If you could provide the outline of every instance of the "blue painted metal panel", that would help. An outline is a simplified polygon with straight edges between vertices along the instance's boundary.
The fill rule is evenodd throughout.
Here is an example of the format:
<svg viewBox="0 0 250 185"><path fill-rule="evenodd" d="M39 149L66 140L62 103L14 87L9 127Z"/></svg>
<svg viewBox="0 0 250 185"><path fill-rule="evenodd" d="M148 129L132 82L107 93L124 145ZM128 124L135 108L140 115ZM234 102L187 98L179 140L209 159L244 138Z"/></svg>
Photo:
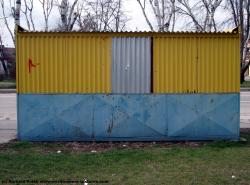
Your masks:
<svg viewBox="0 0 250 185"><path fill-rule="evenodd" d="M94 96L95 98L96 109L95 110L95 119L94 123L95 127L95 134L96 138L102 139L109 138L128 138L132 139L145 138L162 138L166 137L167 133L167 127L166 100L166 96L159 96L137 95L114 95L108 96L102 95L104 96Z"/></svg>
<svg viewBox="0 0 250 185"><path fill-rule="evenodd" d="M74 94L62 95L30 95L18 94L18 136L20 140L43 141L88 141L92 140L105 141L127 141L168 140L195 140L218 139L238 139L239 135L239 94L216 94L176 95L172 94L146 95L104 95L100 94L92 95L79 95Z"/></svg>
<svg viewBox="0 0 250 185"><path fill-rule="evenodd" d="M29 140L46 140L50 141L57 140L83 140L82 137L85 140L93 138L93 125L92 121L93 117L92 113L93 107L92 101L92 96L70 95L19 95L19 110L18 119L19 129L18 131L20 139Z"/></svg>
<svg viewBox="0 0 250 185"><path fill-rule="evenodd" d="M199 139L220 138L218 137L236 139L239 137L239 94L218 94L216 95L204 95L196 96L198 95L175 96L168 96L168 114L174 116L169 116L168 123L169 121L168 130L168 136L172 138L190 139L201 138Z"/></svg>

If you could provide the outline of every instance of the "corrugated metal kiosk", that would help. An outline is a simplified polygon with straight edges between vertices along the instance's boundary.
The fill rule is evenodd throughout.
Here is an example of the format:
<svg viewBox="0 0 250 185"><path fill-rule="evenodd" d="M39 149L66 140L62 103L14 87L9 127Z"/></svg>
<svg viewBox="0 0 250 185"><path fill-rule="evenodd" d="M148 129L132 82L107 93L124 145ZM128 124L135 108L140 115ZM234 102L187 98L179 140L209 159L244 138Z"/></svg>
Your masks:
<svg viewBox="0 0 250 185"><path fill-rule="evenodd" d="M18 136L19 140L40 141L110 141L187 140L239 139L239 73L240 69L239 54L239 33L152 33L136 32L112 33L83 33L33 32L17 31L17 80L18 102Z"/></svg>

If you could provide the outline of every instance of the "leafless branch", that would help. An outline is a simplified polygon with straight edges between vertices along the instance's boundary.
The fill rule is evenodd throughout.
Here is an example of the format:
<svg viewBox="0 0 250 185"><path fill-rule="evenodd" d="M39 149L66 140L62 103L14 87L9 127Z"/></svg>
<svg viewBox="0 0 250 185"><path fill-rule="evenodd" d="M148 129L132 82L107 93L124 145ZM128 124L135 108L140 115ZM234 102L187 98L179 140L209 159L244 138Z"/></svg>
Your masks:
<svg viewBox="0 0 250 185"><path fill-rule="evenodd" d="M151 31L154 31L153 27L151 23L148 18L147 14L146 13L146 5L145 7L146 0L142 0L144 1L142 6L141 0L137 0L137 1L139 4L141 8L143 14L147 23L150 28Z"/></svg>
<svg viewBox="0 0 250 185"><path fill-rule="evenodd" d="M40 4L41 3L43 10L44 19L45 23L45 31L48 31L48 23L49 17L51 13L52 7L53 9L53 4L54 0L39 0Z"/></svg>
<svg viewBox="0 0 250 185"><path fill-rule="evenodd" d="M6 9L4 2L4 0L2 0L0 1L1 5L2 11L4 23L12 39L14 46L15 44L15 38L13 33L9 26L9 21L8 23L7 17L5 11L5 7Z"/></svg>
<svg viewBox="0 0 250 185"><path fill-rule="evenodd" d="M81 31L120 31L124 29L128 19L123 10L122 1L123 0L97 0L95 1L88 1L85 7L86 14L80 17L81 18L77 21L79 26Z"/></svg>

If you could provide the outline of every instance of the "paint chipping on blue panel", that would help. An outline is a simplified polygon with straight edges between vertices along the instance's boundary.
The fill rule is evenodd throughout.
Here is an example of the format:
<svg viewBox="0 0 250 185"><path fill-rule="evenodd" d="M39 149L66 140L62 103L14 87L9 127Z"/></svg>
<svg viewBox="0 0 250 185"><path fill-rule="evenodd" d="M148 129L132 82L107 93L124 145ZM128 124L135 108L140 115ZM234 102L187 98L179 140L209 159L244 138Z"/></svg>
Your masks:
<svg viewBox="0 0 250 185"><path fill-rule="evenodd" d="M115 95L78 95L72 94L70 95L18 95L18 135L20 140L43 141L88 141L92 140L103 141L132 141L163 140L193 140L216 139L237 139L239 136L239 94L215 94L179 95Z"/></svg>

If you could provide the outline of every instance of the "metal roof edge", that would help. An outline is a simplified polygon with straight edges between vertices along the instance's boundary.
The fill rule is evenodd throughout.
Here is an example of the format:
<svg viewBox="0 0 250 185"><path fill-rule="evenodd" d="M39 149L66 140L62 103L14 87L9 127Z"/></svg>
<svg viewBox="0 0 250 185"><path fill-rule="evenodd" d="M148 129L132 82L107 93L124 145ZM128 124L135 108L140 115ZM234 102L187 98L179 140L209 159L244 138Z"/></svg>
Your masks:
<svg viewBox="0 0 250 185"><path fill-rule="evenodd" d="M237 30L234 29L233 31L222 31L216 32L196 31L178 31L174 32L168 31L161 32L145 31L122 31L118 32L108 31L92 31L88 32L84 31L75 31L77 30L69 31L32 31L26 30L23 28L19 26L17 32L20 33L57 33L69 34L72 33L89 34L149 34L147 35L154 34L160 35L173 34L239 34Z"/></svg>

